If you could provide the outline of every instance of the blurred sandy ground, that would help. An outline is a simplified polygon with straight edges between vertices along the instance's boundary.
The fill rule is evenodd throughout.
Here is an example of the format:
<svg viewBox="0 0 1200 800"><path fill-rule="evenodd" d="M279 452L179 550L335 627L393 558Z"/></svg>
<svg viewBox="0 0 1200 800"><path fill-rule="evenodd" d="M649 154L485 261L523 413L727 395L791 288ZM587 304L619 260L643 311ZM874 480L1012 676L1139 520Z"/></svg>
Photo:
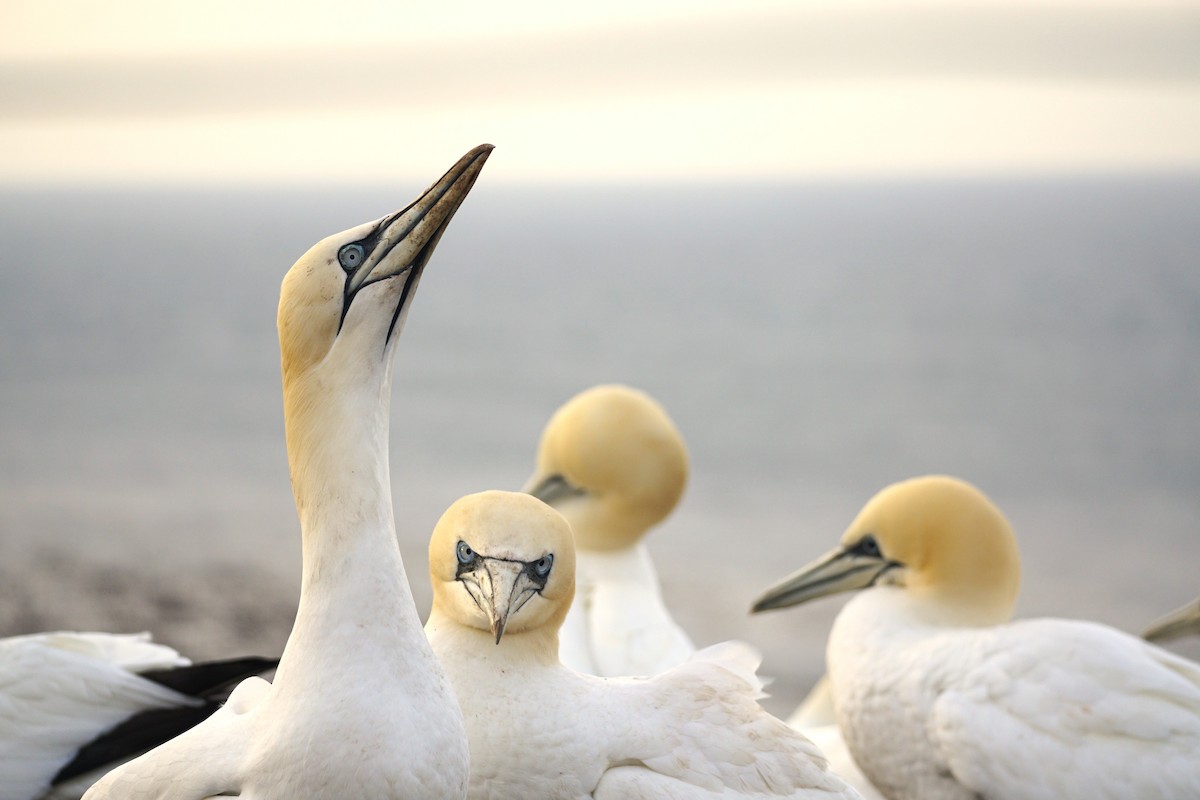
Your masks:
<svg viewBox="0 0 1200 800"><path fill-rule="evenodd" d="M0 580L7 602L0 604L0 633L11 634L61 629L127 632L146 630L195 660L230 657L243 654L278 655L284 646L295 613L298 581L286 580L266 569L209 562L171 575L130 565L105 565L79 559L59 551L43 550L19 564L0 564ZM770 679L765 707L785 717L803 697L817 673L824 634L840 602L824 603L813 609L771 615L750 621L741 616L746 593L753 590L753 575L747 580L716 592L701 578L688 582L668 580L664 588L675 615L701 645L736 636L765 649L770 659L759 671ZM1170 644L1167 649L1200 661L1200 636ZM427 579L413 581L421 611L428 607Z"/></svg>
<svg viewBox="0 0 1200 800"><path fill-rule="evenodd" d="M4 585L5 601L0 607L0 631L12 634L64 629L118 632L151 631L157 640L175 647L194 661L254 654L266 656L279 655L286 641L296 609L296 593L285 583L257 569L210 564L169 576L128 566L104 566L45 549L21 565L0 564L0 585Z"/></svg>

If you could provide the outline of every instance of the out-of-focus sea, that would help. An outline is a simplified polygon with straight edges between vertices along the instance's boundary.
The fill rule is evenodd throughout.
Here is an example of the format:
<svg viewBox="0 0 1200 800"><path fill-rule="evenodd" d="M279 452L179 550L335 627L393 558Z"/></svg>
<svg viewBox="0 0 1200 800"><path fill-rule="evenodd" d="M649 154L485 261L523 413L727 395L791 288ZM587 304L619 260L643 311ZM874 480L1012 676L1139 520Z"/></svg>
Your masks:
<svg viewBox="0 0 1200 800"><path fill-rule="evenodd" d="M1200 593L1200 176L578 187L490 185L486 169L426 271L397 356L392 436L392 475L400 541L419 607L428 608L425 541L441 511L461 494L488 488L518 488L530 472L540 428L560 402L593 383L619 381L646 389L663 403L688 439L694 472L684 501L650 540L668 603L699 644L740 637L764 650L777 712L788 711L822 669L824 639L840 599L752 618L745 613L756 591L831 547L863 502L889 481L941 471L968 478L988 492L1014 523L1025 561L1019 616L1089 617L1131 631ZM289 265L317 239L404 206L424 187L413 185L268 189L2 188L0 196L0 635L42 628L148 628L197 657L277 651L286 638L299 584L299 542L283 444L275 312L279 282ZM1200 641L1174 647L1197 658Z"/></svg>

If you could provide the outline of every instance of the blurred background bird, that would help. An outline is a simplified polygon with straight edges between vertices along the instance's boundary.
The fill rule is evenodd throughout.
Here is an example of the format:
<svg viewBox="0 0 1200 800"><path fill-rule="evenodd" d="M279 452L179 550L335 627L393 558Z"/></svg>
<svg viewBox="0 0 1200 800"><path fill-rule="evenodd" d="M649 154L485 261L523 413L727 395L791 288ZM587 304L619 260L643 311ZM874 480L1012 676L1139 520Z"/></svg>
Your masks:
<svg viewBox="0 0 1200 800"><path fill-rule="evenodd" d="M642 537L672 512L682 495L687 479L687 452L681 435L663 409L646 393L620 385L602 385L580 392L555 412L541 435L536 469L524 489L558 510L570 523L576 547L575 596L559 634L559 655L566 667L600 676L653 675L685 661L697 648L674 620L662 594L654 565Z"/></svg>
<svg viewBox="0 0 1200 800"><path fill-rule="evenodd" d="M1012 798L1184 797L1200 793L1200 765L1193 756L1200 743L1200 666L1126 633L1088 621L1053 619L1011 620L1021 573L1015 536L1001 511L972 484L947 476L925 476L894 483L873 496L848 526L836 547L765 590L754 603L754 612L787 607L843 592L856 592L835 620L827 651L829 685L840 733L859 768L891 800L951 800L973 796Z"/></svg>

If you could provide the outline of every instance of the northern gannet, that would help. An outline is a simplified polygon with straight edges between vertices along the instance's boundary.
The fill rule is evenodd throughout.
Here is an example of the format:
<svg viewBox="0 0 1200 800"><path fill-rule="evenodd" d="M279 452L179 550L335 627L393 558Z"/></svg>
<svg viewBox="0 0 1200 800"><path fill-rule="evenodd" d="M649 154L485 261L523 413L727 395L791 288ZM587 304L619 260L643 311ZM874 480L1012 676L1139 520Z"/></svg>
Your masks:
<svg viewBox="0 0 1200 800"><path fill-rule="evenodd" d="M192 727L217 710L227 688L240 679L274 668L276 660L249 658L194 664L171 647L152 642L148 633L128 634L62 631L0 638L0 799L77 798L104 772Z"/></svg>
<svg viewBox="0 0 1200 800"><path fill-rule="evenodd" d="M454 503L437 523L429 547L434 600L426 630L464 708L471 749L471 798L618 799L659 798L849 798L858 796L830 771L812 744L757 705L762 683L753 675L758 659L742 645L727 643L702 651L683 664L651 678L602 678L573 671L560 663L557 654L557 631L570 606L574 585L575 552L571 530L564 517L528 494L492 491L468 496Z"/></svg>
<svg viewBox="0 0 1200 800"><path fill-rule="evenodd" d="M1171 612L1155 621L1141 634L1146 640L1154 642L1165 642L1189 635L1200 635L1200 600L1196 600Z"/></svg>
<svg viewBox="0 0 1200 800"><path fill-rule="evenodd" d="M674 509L682 494L688 477L688 455L681 435L660 405L644 392L618 385L598 385L575 396L555 412L541 435L536 470L523 489L554 507L568 519L576 539L576 595L560 632L560 659L572 669L602 676L652 675L685 661L695 652L695 645L667 611L650 554L641 538Z"/></svg>
<svg viewBox="0 0 1200 800"><path fill-rule="evenodd" d="M847 530L837 548L766 591L753 605L756 611L793 605L836 592L862 590L837 616L828 643L827 664L840 731L862 771L891 800L950 800L1196 798L1200 791L1200 667L1128 634L1090 622L1050 619L1010 621L1020 579L1016 542L1003 515L977 488L953 478L934 475L890 485L869 501Z"/></svg>
<svg viewBox="0 0 1200 800"><path fill-rule="evenodd" d="M328 798L462 798L467 790L468 750L462 716L451 689L424 636L397 544L390 491L388 440L392 355L421 273L442 234L481 170L492 148L485 144L470 151L414 203L397 212L320 241L296 262L283 280L278 318L282 360L285 426L292 483L302 531L303 576L298 613L272 685L252 678L236 687L226 706L202 724L106 776L86 795L87 800L168 798L187 800L224 796L286 800Z"/></svg>

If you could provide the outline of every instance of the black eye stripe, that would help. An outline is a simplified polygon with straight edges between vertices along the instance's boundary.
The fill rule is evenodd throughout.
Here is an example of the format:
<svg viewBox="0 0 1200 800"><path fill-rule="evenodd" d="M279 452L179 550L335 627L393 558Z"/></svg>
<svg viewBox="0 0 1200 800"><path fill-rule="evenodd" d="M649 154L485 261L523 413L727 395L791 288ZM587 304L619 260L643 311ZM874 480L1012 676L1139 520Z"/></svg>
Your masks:
<svg viewBox="0 0 1200 800"><path fill-rule="evenodd" d="M547 566L544 572L539 570L537 565L545 561L545 556L544 558L529 562L524 562L524 572L530 582L537 586L539 592L544 589L550 573L550 566Z"/></svg>
<svg viewBox="0 0 1200 800"><path fill-rule="evenodd" d="M523 573L537 587L539 592L544 588L553 567L554 555L550 553L531 561L500 557L484 556L470 548L464 541L459 540L456 546L456 579L460 579L465 574L476 571L479 567L479 562L483 559L521 564Z"/></svg>
<svg viewBox="0 0 1200 800"><path fill-rule="evenodd" d="M410 208L412 204L408 207L385 217L378 222L375 227L366 237L342 246L338 252L338 261L344 269L351 269L356 268L366 261L369 254L374 251L388 225ZM348 266L345 260L345 254L353 248L356 248L359 255L357 263L352 265Z"/></svg>
<svg viewBox="0 0 1200 800"><path fill-rule="evenodd" d="M847 550L853 554L867 557L878 558L882 557L882 552L878 543L873 535L868 534L860 539L860 540Z"/></svg>
<svg viewBox="0 0 1200 800"><path fill-rule="evenodd" d="M465 541L459 540L456 546L456 557L457 561L456 578L461 577L462 574L473 571L477 567L478 555Z"/></svg>
<svg viewBox="0 0 1200 800"><path fill-rule="evenodd" d="M393 214L387 216L380 220L372 231L365 237L351 244L358 244L363 248L364 254L368 254L374 251L378 244L384 232L390 224L412 206L410 206Z"/></svg>

